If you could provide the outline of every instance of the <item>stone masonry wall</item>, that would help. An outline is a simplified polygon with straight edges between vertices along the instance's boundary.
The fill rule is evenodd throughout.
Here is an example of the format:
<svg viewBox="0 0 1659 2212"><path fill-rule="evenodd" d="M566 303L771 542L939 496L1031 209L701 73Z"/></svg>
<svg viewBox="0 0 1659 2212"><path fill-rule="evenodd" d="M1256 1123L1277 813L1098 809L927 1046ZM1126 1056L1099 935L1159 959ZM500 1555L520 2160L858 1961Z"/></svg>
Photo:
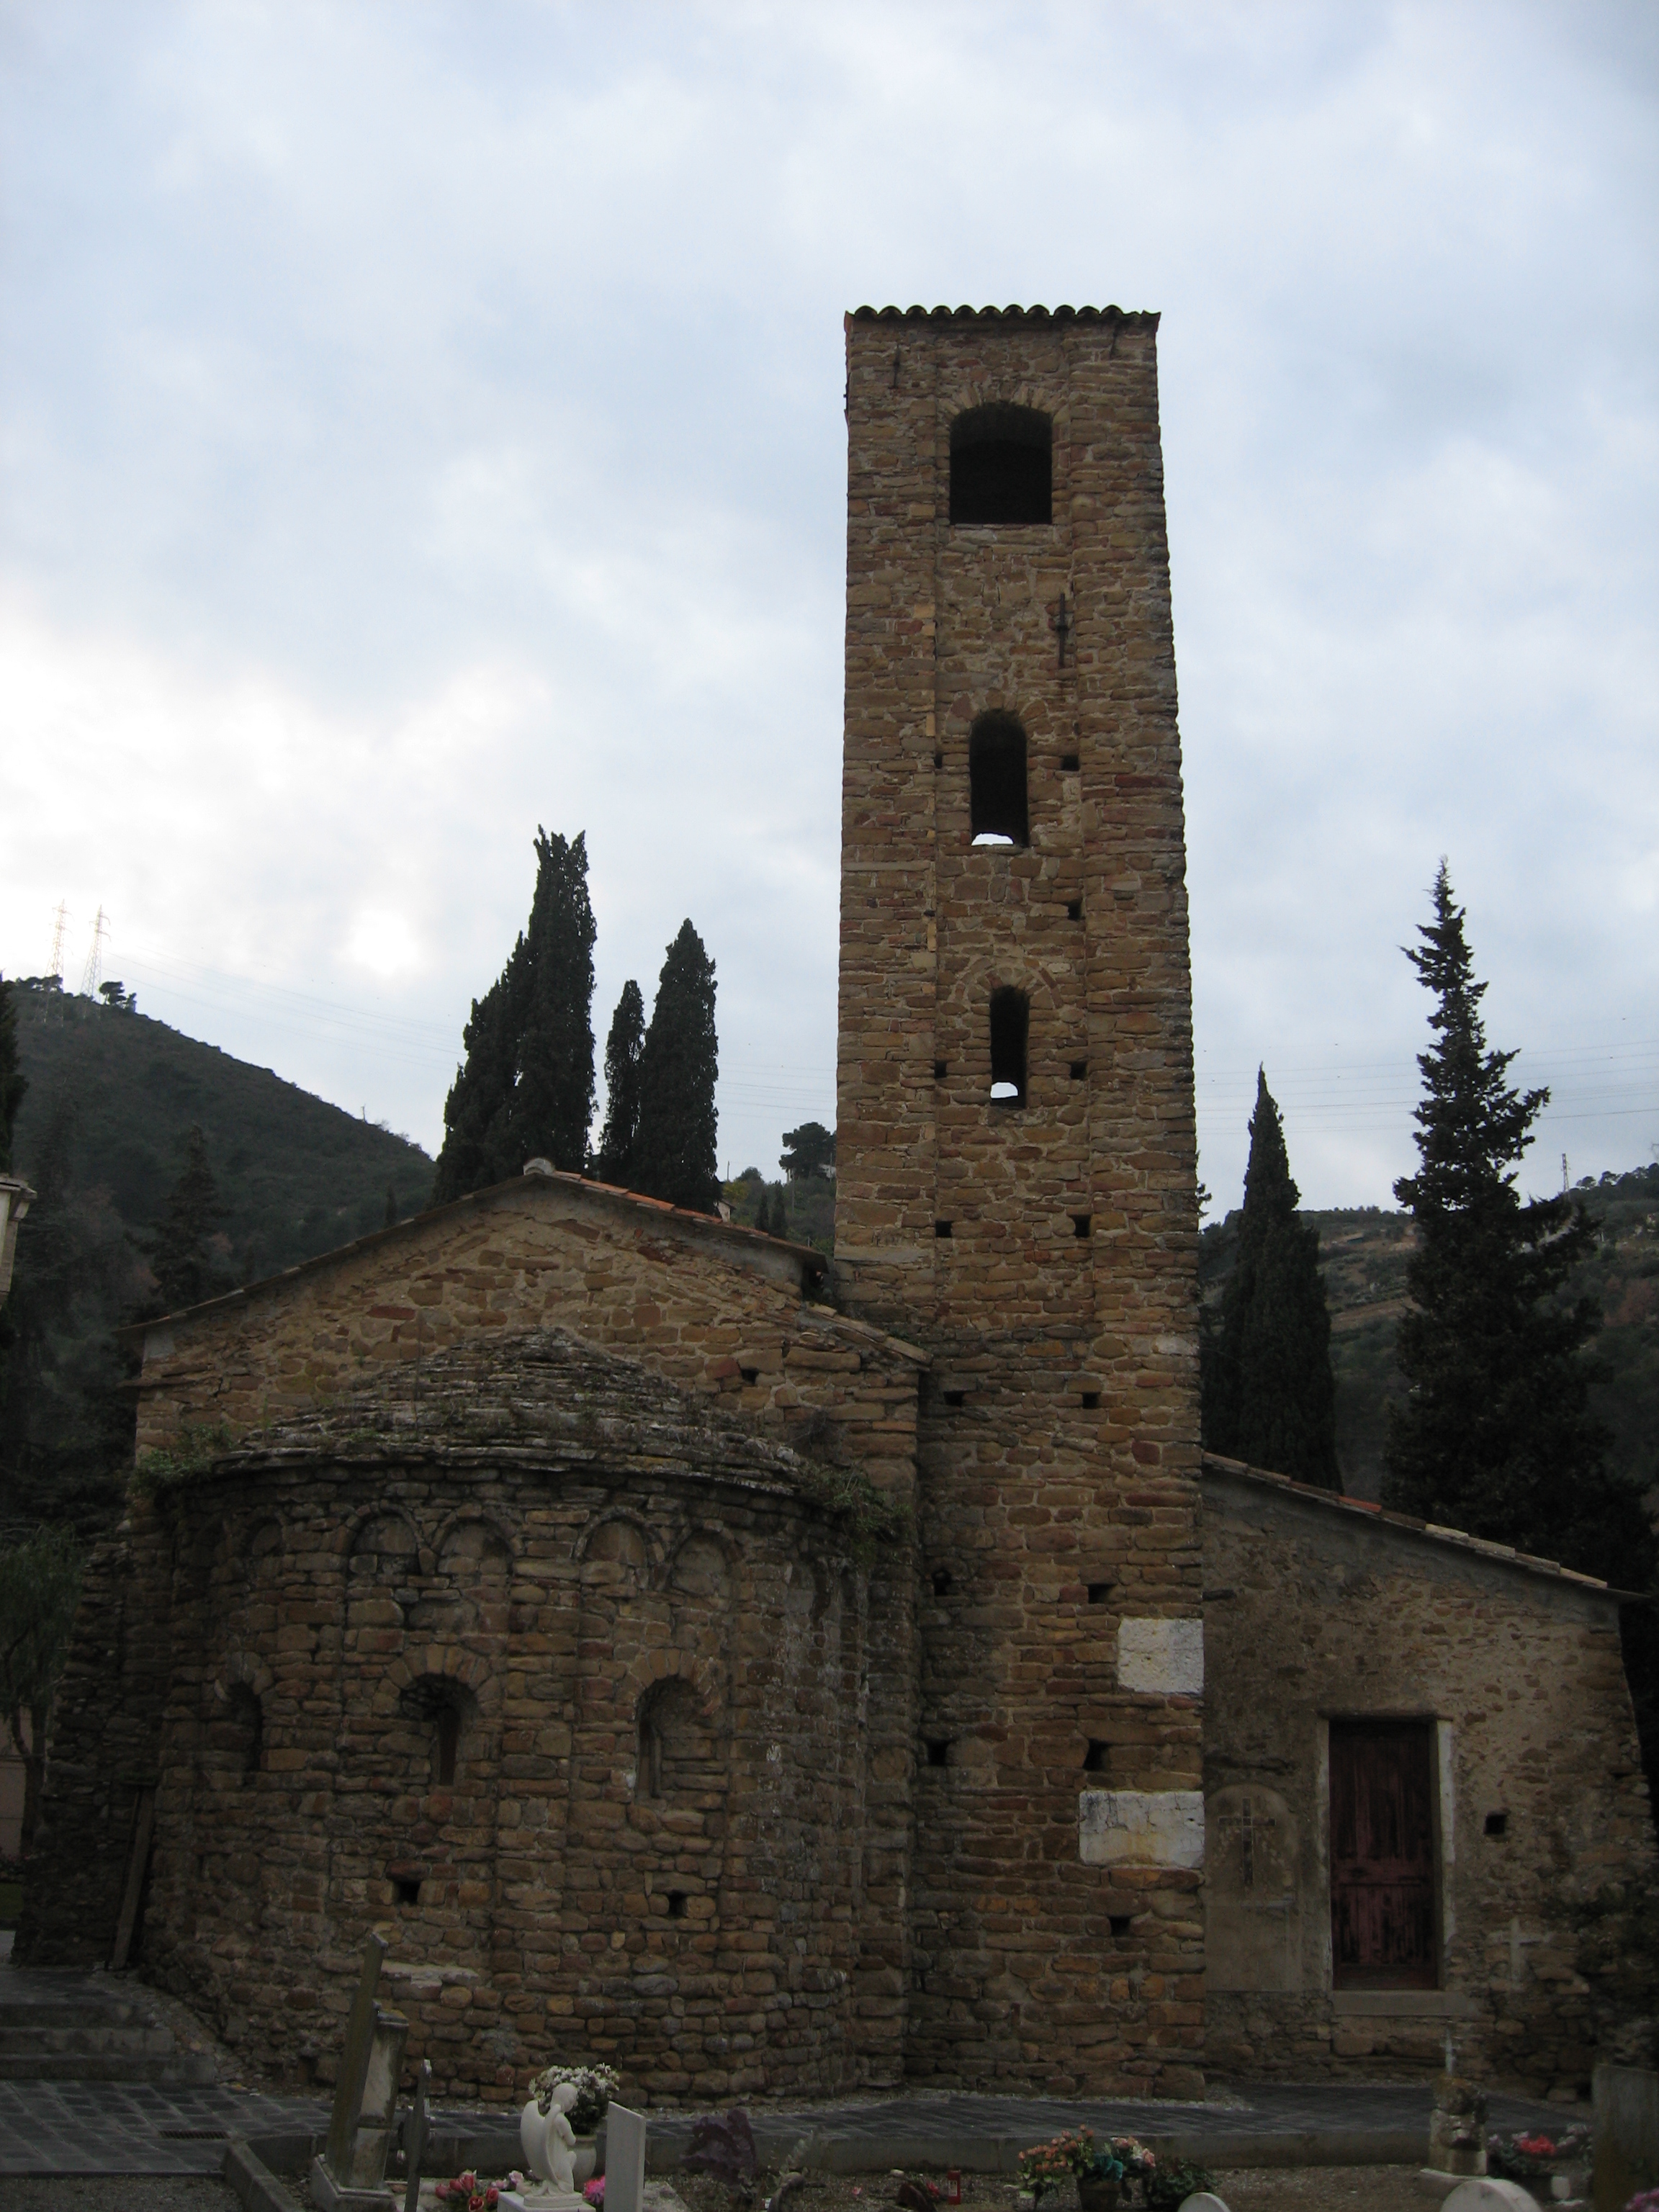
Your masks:
<svg viewBox="0 0 1659 2212"><path fill-rule="evenodd" d="M914 1479L917 1376L924 1356L804 1295L823 1269L815 1254L567 1176L529 1176L434 1211L252 1289L143 1329L137 1455L173 1445L185 1429L222 1428L232 1436L301 1413L381 1370L401 1370L413 1401L429 1355L463 1342L528 1326L565 1326L588 1341L639 1358L665 1379L808 1437L829 1423L838 1449L880 1486L906 1495Z"/></svg>
<svg viewBox="0 0 1659 2212"><path fill-rule="evenodd" d="M1079 1800L1085 1788L1185 1802L1200 1786L1201 1702L1194 1680L1125 1682L1117 1644L1126 1620L1198 1621L1195 1164L1180 764L1152 315L860 312L848 319L848 544L838 1108L836 1279L848 1309L930 1350L921 1432L923 1666L909 2075L972 2085L1193 2091L1203 2043L1199 1874L1191 1865L1082 1863ZM1039 408L1053 419L1054 523L954 527L949 520L950 425L960 412L988 400ZM1029 847L975 848L969 835L969 732L988 710L1017 714L1028 736ZM1000 985L1030 994L1029 1088L1023 1109L990 1101L989 1000Z"/></svg>
<svg viewBox="0 0 1659 2212"><path fill-rule="evenodd" d="M1613 1886L1650 1894L1656 1874L1653 1834L1619 1642L1617 1603L1601 1586L1468 1540L1211 1460L1205 1480L1208 1961L1208 2051L1231 2071L1300 2078L1437 2070L1450 2032L1460 2070L1537 2094L1583 2097L1596 2058L1625 2058L1634 2023L1619 2017L1584 1963L1581 1910ZM1369 1717L1426 1719L1435 1723L1442 1954L1438 1989L1333 1989L1325 1741L1331 1721Z"/></svg>
<svg viewBox="0 0 1659 2212"><path fill-rule="evenodd" d="M388 1992L412 2020L409 2058L431 2057L440 2094L510 2104L551 2059L607 2058L641 2102L826 2093L892 2083L901 2074L915 1664L908 1543L865 1559L811 1465L645 1370L554 1333L493 1337L428 1358L418 1407L391 1371L298 1423L262 1432L145 1503L94 1564L88 1593L125 1578L125 1620L93 1603L103 1638L168 1631L166 1711L146 1771L161 1785L142 1955L146 1972L204 2008L228 2040L306 2081L330 2080L367 1929L389 1936ZM111 1901L76 1888L75 1869L96 1858L112 1697L83 1638L64 1684L25 1950L39 1964L83 1959Z"/></svg>

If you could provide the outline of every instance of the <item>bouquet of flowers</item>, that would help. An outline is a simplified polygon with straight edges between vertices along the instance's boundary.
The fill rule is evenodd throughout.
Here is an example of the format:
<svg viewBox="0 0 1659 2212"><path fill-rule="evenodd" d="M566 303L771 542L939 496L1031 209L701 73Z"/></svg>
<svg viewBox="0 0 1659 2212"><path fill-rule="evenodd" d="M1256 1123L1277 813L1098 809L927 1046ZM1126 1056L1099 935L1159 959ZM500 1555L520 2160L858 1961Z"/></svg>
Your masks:
<svg viewBox="0 0 1659 2212"><path fill-rule="evenodd" d="M1155 2155L1132 2136L1112 2137L1097 2147L1092 2130L1083 2127L1021 2153L1018 2163L1019 2185L1037 2201L1068 2174L1080 2179L1133 2179L1147 2176L1155 2169Z"/></svg>
<svg viewBox="0 0 1659 2212"><path fill-rule="evenodd" d="M476 2173L468 2172L450 2181L439 2181L434 2192L440 2203L453 2208L453 2212L495 2212L499 2196L498 2185L483 2182Z"/></svg>
<svg viewBox="0 0 1659 2212"><path fill-rule="evenodd" d="M613 2069L603 2064L549 2067L532 2081L531 2091L544 2114L550 2109L554 2087L567 2082L576 2086L578 2096L568 2116L574 2134L592 2134L604 2115L612 2095L620 2086L620 2077Z"/></svg>
<svg viewBox="0 0 1659 2212"><path fill-rule="evenodd" d="M1581 2124L1571 2125L1553 2136L1540 2132L1522 2132L1507 2136L1494 2133L1488 2137L1488 2168L1494 2176L1521 2181L1547 2177L1559 2166L1588 2160L1590 2148L1589 2130Z"/></svg>

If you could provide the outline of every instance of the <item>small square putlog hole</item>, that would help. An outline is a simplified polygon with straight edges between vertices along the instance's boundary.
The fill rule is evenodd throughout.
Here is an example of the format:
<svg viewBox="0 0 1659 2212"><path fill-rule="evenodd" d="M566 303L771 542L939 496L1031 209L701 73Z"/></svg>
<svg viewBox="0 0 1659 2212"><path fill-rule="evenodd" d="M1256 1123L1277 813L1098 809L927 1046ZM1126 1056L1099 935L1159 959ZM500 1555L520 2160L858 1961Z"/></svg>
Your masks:
<svg viewBox="0 0 1659 2212"><path fill-rule="evenodd" d="M927 1764L931 1767L943 1768L949 1765L951 1740L945 1738L930 1738L926 1741Z"/></svg>
<svg viewBox="0 0 1659 2212"><path fill-rule="evenodd" d="M1085 1772L1100 1773L1108 1771L1109 1764L1109 1743L1100 1740L1089 1740L1083 1765Z"/></svg>
<svg viewBox="0 0 1659 2212"><path fill-rule="evenodd" d="M1072 1215L1074 1237L1079 1239L1088 1239L1091 1233L1091 1216L1086 1213Z"/></svg>
<svg viewBox="0 0 1659 2212"><path fill-rule="evenodd" d="M1062 755L1060 763L1062 772L1072 773L1079 771L1080 765L1080 756L1076 752L1071 752Z"/></svg>
<svg viewBox="0 0 1659 2212"><path fill-rule="evenodd" d="M953 1234L953 1223L947 1219L937 1219L934 1225L934 1232L936 1239L951 1239Z"/></svg>
<svg viewBox="0 0 1659 2212"><path fill-rule="evenodd" d="M1129 1936L1132 1925L1132 1916L1128 1914L1109 1914L1108 1917L1109 1930L1113 1938L1121 1938Z"/></svg>
<svg viewBox="0 0 1659 2212"><path fill-rule="evenodd" d="M1103 1605L1109 1601L1112 1587L1110 1581L1092 1581L1087 1584L1087 1602L1091 1605Z"/></svg>
<svg viewBox="0 0 1659 2212"><path fill-rule="evenodd" d="M943 1058L936 1058L933 1062L933 1077L936 1081L945 1079L947 1071L947 1063Z"/></svg>
<svg viewBox="0 0 1659 2212"><path fill-rule="evenodd" d="M675 1890L669 1892L667 1899L667 1917L678 1918L686 1917L688 1893L682 1891Z"/></svg>
<svg viewBox="0 0 1659 2212"><path fill-rule="evenodd" d="M1085 1080L1087 1073L1087 1062L1083 1060L1074 1060L1069 1065L1069 1077L1071 1080L1077 1081Z"/></svg>
<svg viewBox="0 0 1659 2212"><path fill-rule="evenodd" d="M1492 1811L1485 1815L1484 1832L1487 1836L1500 1837L1506 1835L1508 1817L1506 1811Z"/></svg>
<svg viewBox="0 0 1659 2212"><path fill-rule="evenodd" d="M933 1571L931 1579L933 1595L939 1599L949 1595L954 1586L954 1578L950 1570L941 1567Z"/></svg>
<svg viewBox="0 0 1659 2212"><path fill-rule="evenodd" d="M392 1882L395 1903L400 1906L417 1906L420 1899L421 1882L419 1877L402 1877L393 1876Z"/></svg>
<svg viewBox="0 0 1659 2212"><path fill-rule="evenodd" d="M1066 908L1067 919L1073 921L1080 921L1082 917L1082 902L1080 898L1069 901Z"/></svg>
<svg viewBox="0 0 1659 2212"><path fill-rule="evenodd" d="M1084 1409L1089 1410L1097 1409L1101 1403L1101 1393L1097 1390L1085 1390L1081 1393L1080 1403Z"/></svg>

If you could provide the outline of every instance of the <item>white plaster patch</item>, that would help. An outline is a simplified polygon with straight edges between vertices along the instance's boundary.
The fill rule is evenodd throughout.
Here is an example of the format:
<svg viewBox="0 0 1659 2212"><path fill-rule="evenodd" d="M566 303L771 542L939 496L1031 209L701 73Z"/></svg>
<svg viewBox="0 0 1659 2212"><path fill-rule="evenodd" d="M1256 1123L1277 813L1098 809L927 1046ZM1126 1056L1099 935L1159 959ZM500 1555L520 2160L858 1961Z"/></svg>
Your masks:
<svg viewBox="0 0 1659 2212"><path fill-rule="evenodd" d="M1121 1689L1166 1694L1198 1695L1202 1693L1204 1678L1203 1624L1200 1619L1128 1618L1121 1621L1118 1635L1117 1672Z"/></svg>
<svg viewBox="0 0 1659 2212"><path fill-rule="evenodd" d="M1085 1791L1079 1795L1079 1855L1083 1864L1121 1865L1201 1869L1205 1853L1204 1801L1200 1791Z"/></svg>

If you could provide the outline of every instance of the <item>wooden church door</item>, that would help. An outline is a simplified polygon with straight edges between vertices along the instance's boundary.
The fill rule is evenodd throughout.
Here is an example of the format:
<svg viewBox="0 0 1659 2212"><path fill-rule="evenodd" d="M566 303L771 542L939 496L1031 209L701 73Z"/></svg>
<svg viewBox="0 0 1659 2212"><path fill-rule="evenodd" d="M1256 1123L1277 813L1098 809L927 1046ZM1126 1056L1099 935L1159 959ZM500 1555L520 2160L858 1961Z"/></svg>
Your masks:
<svg viewBox="0 0 1659 2212"><path fill-rule="evenodd" d="M1333 1966L1336 1987L1434 1986L1437 1981L1431 1723L1408 1722L1331 1722L1329 1731L1329 1809Z"/></svg>

